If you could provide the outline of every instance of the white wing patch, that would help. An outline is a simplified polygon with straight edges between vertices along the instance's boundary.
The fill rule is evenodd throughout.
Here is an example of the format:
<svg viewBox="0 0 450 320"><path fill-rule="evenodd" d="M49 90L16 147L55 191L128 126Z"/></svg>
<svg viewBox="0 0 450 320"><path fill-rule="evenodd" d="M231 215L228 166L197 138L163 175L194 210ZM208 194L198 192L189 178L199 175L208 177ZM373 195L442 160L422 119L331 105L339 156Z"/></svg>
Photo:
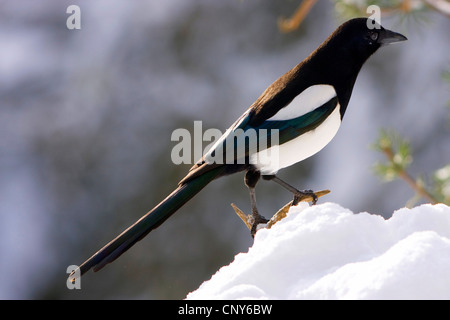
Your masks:
<svg viewBox="0 0 450 320"><path fill-rule="evenodd" d="M292 100L292 102L280 110L272 117L266 120L287 120L296 118L314 110L329 101L337 95L334 87L330 85L315 85L308 88L301 92L297 97Z"/></svg>
<svg viewBox="0 0 450 320"><path fill-rule="evenodd" d="M315 129L301 135L285 143L278 146L272 147L252 155L250 159L250 163L254 164L263 175L274 174L280 169L290 166L311 156L318 152L330 142L337 132L341 124L340 111L340 107L338 103L335 109L322 124Z"/></svg>

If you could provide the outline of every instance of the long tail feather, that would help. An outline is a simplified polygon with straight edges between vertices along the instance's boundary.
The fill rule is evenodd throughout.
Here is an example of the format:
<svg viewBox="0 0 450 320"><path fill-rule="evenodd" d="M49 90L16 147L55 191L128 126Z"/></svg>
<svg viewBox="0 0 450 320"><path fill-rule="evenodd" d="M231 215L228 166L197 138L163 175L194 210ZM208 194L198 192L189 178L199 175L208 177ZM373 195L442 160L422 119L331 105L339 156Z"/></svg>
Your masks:
<svg viewBox="0 0 450 320"><path fill-rule="evenodd" d="M218 167L188 181L183 183L160 203L145 215L97 252L91 257L79 266L79 270L75 270L71 275L82 275L92 268L95 272L101 269L107 264L115 260L137 242L147 235L151 231L160 225L174 213L220 174L225 169L223 167Z"/></svg>

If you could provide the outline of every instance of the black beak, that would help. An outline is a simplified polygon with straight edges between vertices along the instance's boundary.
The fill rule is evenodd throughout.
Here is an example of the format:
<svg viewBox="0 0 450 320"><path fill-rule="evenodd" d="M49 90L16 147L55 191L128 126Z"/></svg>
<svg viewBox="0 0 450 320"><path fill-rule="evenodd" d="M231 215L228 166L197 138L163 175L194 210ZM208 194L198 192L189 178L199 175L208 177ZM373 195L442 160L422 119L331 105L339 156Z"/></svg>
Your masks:
<svg viewBox="0 0 450 320"><path fill-rule="evenodd" d="M381 45L386 45L392 43L403 41L407 40L407 38L401 34L385 29L381 29L383 30L380 30L378 41Z"/></svg>

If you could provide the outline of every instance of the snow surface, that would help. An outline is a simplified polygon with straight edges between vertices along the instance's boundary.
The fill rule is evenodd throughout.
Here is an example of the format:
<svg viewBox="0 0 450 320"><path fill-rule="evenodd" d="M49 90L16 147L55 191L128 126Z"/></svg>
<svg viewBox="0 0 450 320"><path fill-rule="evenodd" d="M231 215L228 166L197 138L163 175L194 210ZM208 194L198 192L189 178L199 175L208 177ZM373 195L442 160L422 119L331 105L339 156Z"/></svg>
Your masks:
<svg viewBox="0 0 450 320"><path fill-rule="evenodd" d="M303 203L290 209L288 216L270 229L263 229L258 231L253 245L248 252L238 254L230 265L222 267L210 280L205 282L195 291L187 295L187 299L450 299L450 207L442 204L434 205L422 205L411 209L403 208L394 212L392 217L387 220L378 215L363 213L356 214L334 203L326 203L310 207Z"/></svg>

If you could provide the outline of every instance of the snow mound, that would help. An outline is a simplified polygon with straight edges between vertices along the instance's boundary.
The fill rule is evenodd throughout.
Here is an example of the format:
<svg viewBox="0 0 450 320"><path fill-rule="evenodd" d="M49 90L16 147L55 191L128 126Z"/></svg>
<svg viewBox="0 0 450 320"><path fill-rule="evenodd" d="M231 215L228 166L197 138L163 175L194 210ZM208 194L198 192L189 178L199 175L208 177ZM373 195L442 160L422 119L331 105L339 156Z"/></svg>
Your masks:
<svg viewBox="0 0 450 320"><path fill-rule="evenodd" d="M304 203L291 208L286 218L279 222L269 230L264 229L257 232L253 246L247 252L238 254L230 265L222 267L210 280L205 282L195 291L187 295L187 299L450 299L450 207L441 204L435 205L423 205L410 209L403 208L394 212L392 217L386 220L380 216L367 213L356 214L334 203L327 203L310 207Z"/></svg>

